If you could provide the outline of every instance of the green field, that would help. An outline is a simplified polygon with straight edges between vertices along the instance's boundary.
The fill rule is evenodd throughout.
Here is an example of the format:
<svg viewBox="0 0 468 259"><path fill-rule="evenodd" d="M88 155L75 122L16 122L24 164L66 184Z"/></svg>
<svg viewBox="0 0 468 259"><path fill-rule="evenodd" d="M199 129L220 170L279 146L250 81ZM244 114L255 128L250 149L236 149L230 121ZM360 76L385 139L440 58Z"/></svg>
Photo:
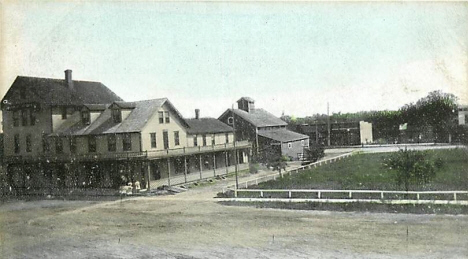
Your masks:
<svg viewBox="0 0 468 259"><path fill-rule="evenodd" d="M396 172L383 168L383 159L389 155L388 153L380 153L376 154L362 154L353 156L349 158L291 175L286 175L281 179L261 183L257 186L251 186L252 189L338 189L395 190L404 190L404 186L397 186L395 178ZM468 151L464 149L446 149L442 150L433 150L425 151L434 158L440 158L445 162L443 168L437 174L435 178L430 183L423 186L410 186L410 190L468 190Z"/></svg>

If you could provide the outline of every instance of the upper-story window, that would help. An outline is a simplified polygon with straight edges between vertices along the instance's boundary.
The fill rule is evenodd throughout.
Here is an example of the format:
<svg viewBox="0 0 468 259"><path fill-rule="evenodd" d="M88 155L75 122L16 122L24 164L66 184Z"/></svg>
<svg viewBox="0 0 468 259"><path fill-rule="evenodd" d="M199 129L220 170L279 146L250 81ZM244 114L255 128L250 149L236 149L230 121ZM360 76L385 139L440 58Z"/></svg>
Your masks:
<svg viewBox="0 0 468 259"><path fill-rule="evenodd" d="M159 119L159 123L162 124L164 123L164 112L163 111L159 111L158 114Z"/></svg>
<svg viewBox="0 0 468 259"><path fill-rule="evenodd" d="M62 120L63 120L67 119L67 107L61 107L61 112Z"/></svg>
<svg viewBox="0 0 468 259"><path fill-rule="evenodd" d="M150 133L151 143L151 148L157 148L157 144L156 133Z"/></svg>
<svg viewBox="0 0 468 259"><path fill-rule="evenodd" d="M92 135L88 136L88 152L93 153L91 152L96 152L97 148L96 141L96 136Z"/></svg>
<svg viewBox="0 0 468 259"><path fill-rule="evenodd" d="M76 153L76 137L72 137L74 136L70 137L69 142L70 140L69 144L70 148L70 153Z"/></svg>
<svg viewBox="0 0 468 259"><path fill-rule="evenodd" d="M22 126L28 126L29 114L29 110L25 109L24 109L22 110L21 110Z"/></svg>
<svg viewBox="0 0 468 259"><path fill-rule="evenodd" d="M82 123L85 124L90 124L90 115L89 111L82 111L81 114Z"/></svg>
<svg viewBox="0 0 468 259"><path fill-rule="evenodd" d="M228 120L227 121L229 125L233 125L234 121L233 117L228 117Z"/></svg>
<svg viewBox="0 0 468 259"><path fill-rule="evenodd" d="M204 133L202 136L203 146L206 146L207 145L206 136Z"/></svg>
<svg viewBox="0 0 468 259"><path fill-rule="evenodd" d="M108 144L108 151L111 152L115 152L116 150L116 135L112 134L111 134L107 136Z"/></svg>
<svg viewBox="0 0 468 259"><path fill-rule="evenodd" d="M132 149L132 147L131 134L124 134L123 137L123 151L131 151Z"/></svg>
<svg viewBox="0 0 468 259"><path fill-rule="evenodd" d="M288 148L291 149L292 147L292 143L288 143Z"/></svg>
<svg viewBox="0 0 468 259"><path fill-rule="evenodd" d="M304 146L305 146L305 140L301 140L301 145Z"/></svg>
<svg viewBox="0 0 468 259"><path fill-rule="evenodd" d="M96 137L97 136L92 135L88 136L88 152L93 153L91 152L96 152L97 147L96 144Z"/></svg>
<svg viewBox="0 0 468 259"><path fill-rule="evenodd" d="M42 137L42 142L43 152L49 152L50 150L49 142L47 137L46 134L43 134Z"/></svg>
<svg viewBox="0 0 468 259"><path fill-rule="evenodd" d="M170 123L170 117L169 112L166 111L165 114L165 123Z"/></svg>
<svg viewBox="0 0 468 259"><path fill-rule="evenodd" d="M194 146L198 146L198 141L197 136L196 134L193 138Z"/></svg>
<svg viewBox="0 0 468 259"><path fill-rule="evenodd" d="M179 135L179 131L174 131L174 144L175 146L179 146L180 144Z"/></svg>
<svg viewBox="0 0 468 259"><path fill-rule="evenodd" d="M19 153L20 151L20 138L19 134L15 134L14 137L14 151L15 153Z"/></svg>
<svg viewBox="0 0 468 259"><path fill-rule="evenodd" d="M229 133L226 133L225 136L225 143L229 143Z"/></svg>
<svg viewBox="0 0 468 259"><path fill-rule="evenodd" d="M26 136L26 152L32 152L32 139L31 141L32 136L30 134Z"/></svg>
<svg viewBox="0 0 468 259"><path fill-rule="evenodd" d="M120 109L112 109L112 116L114 123L118 123L122 122L122 114Z"/></svg>
<svg viewBox="0 0 468 259"><path fill-rule="evenodd" d="M14 127L18 127L19 125L19 119L20 111L18 110L14 111L13 112L13 125Z"/></svg>
<svg viewBox="0 0 468 259"><path fill-rule="evenodd" d="M30 125L33 126L35 125L36 119L36 110L32 109L30 111Z"/></svg>
<svg viewBox="0 0 468 259"><path fill-rule="evenodd" d="M63 142L61 138L57 137L56 139L55 137L55 141L56 153L60 154L63 153Z"/></svg>

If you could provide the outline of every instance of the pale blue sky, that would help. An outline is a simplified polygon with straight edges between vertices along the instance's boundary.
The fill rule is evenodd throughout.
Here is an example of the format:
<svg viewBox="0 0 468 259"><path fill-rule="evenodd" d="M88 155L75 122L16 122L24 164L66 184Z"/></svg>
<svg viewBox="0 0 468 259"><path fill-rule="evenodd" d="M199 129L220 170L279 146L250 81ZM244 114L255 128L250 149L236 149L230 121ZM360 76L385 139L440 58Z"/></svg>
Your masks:
<svg viewBox="0 0 468 259"><path fill-rule="evenodd" d="M2 52L1 86L3 95L17 75L62 78L64 69L72 69L74 79L100 81L127 101L164 97L168 97L186 117L192 117L194 108L200 108L203 116L217 117L241 96L249 96L256 100L257 107L263 107L278 116L282 113L299 116L326 112L326 104L329 100L332 112L348 112L376 109L396 109L408 102L415 101L435 89L456 94L463 103L468 103L468 3L367 3L363 2L333 3L263 3L215 3L211 2L191 3L110 2L92 3L83 2L53 3L17 2L2 4Z"/></svg>

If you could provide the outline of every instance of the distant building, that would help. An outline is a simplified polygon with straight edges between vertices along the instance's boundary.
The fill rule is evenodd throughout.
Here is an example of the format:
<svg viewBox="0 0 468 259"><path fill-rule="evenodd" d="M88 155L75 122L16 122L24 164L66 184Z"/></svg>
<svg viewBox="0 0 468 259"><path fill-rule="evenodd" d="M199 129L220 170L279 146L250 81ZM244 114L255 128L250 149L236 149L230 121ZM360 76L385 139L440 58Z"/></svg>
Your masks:
<svg viewBox="0 0 468 259"><path fill-rule="evenodd" d="M242 97L237 101L238 105L238 109L227 109L218 119L225 123L235 128L236 139L241 140L247 140L252 142L252 149L255 155L261 155L267 150L273 149L280 155L287 156L295 160L301 159L305 148L309 147L309 136L286 129L287 123L263 109L255 108L254 100L248 97Z"/></svg>
<svg viewBox="0 0 468 259"><path fill-rule="evenodd" d="M458 108L458 124L461 125L468 125L468 105L460 105Z"/></svg>
<svg viewBox="0 0 468 259"><path fill-rule="evenodd" d="M372 123L367 122L363 121L357 122L330 122L330 144L334 146L340 146L357 145L371 143L373 142ZM296 130L301 133L305 134L309 136L311 140L321 144L326 145L328 141L328 127L327 123L317 123L315 124L309 124L297 125Z"/></svg>
<svg viewBox="0 0 468 259"><path fill-rule="evenodd" d="M16 189L30 189L50 187L68 188L81 187L116 187L138 181L145 187L150 180L158 184L170 185L202 177L202 171L209 171L210 177L225 171L220 169L236 164L235 152L239 162L247 161L250 145L247 141L239 142L234 146L234 133L231 127L215 119L200 118L198 111L195 119L185 119L167 98L130 102L125 102L100 82L72 81L72 70L66 70L64 79L56 79L18 76L2 101L4 140L4 162L7 168L9 184Z"/></svg>

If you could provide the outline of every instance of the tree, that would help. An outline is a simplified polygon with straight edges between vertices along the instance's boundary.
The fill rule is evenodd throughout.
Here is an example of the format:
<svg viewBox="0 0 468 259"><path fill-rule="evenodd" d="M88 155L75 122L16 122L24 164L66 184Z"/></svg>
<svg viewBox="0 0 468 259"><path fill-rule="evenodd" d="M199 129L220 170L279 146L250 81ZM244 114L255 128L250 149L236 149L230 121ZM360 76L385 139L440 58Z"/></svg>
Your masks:
<svg viewBox="0 0 468 259"><path fill-rule="evenodd" d="M397 152L393 153L384 160L384 166L389 169L397 172L396 177L396 182L398 186L404 185L405 190L409 191L410 184L419 186L428 183L435 177L437 170L443 166L443 162L439 160L432 161L429 157L426 151L404 150L401 149Z"/></svg>
<svg viewBox="0 0 468 259"><path fill-rule="evenodd" d="M308 148L304 149L305 153L305 160L309 161L310 162L315 162L324 157L325 156L324 152L324 148L323 145L315 143L316 142L310 141L309 146Z"/></svg>
<svg viewBox="0 0 468 259"><path fill-rule="evenodd" d="M282 156L278 157L271 157L268 162L267 165L267 166L272 167L272 170L275 171L279 171L279 174L281 178L282 176L282 170L286 170L287 163L289 160L289 158L285 156Z"/></svg>

